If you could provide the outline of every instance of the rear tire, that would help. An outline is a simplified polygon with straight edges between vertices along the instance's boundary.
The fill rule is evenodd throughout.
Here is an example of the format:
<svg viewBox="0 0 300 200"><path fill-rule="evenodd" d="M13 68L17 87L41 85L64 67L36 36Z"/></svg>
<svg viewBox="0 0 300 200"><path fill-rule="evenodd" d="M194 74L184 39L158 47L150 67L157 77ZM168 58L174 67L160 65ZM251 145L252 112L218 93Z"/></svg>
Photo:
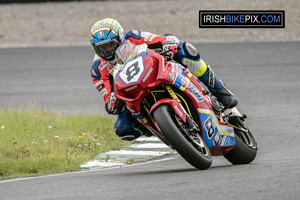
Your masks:
<svg viewBox="0 0 300 200"><path fill-rule="evenodd" d="M178 119L179 119L169 105L164 105L164 104L157 107L153 113L154 118L163 134L167 140L176 150L184 159L197 169L204 170L210 167L212 163L212 157L208 147L204 141L201 137L200 133L192 137ZM195 140L192 139L195 137Z"/></svg>
<svg viewBox="0 0 300 200"><path fill-rule="evenodd" d="M223 156L228 160L228 161L235 165L240 164L248 164L252 162L255 158L257 153L257 144L252 134L241 119L239 118L235 118L231 123L236 126L243 129L247 130L247 132L236 129L237 128L234 129L236 137L235 136L236 141L236 145L230 152Z"/></svg>

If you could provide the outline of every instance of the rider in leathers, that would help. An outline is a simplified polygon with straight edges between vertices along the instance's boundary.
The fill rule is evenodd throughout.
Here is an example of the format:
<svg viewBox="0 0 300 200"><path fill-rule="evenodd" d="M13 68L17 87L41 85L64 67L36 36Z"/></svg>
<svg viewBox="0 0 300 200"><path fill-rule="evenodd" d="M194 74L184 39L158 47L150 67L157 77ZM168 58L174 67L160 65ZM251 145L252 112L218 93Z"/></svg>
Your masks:
<svg viewBox="0 0 300 200"><path fill-rule="evenodd" d="M117 62L115 58L115 50L126 41L132 42L137 45L146 43L150 49L159 47L163 49L173 50L167 56L172 57L176 61L185 67L188 67L191 72L203 83L204 83L213 95L227 108L231 108L236 106L238 101L236 97L225 86L218 78L209 65L205 63L196 49L193 45L187 42L179 41L173 34L166 34L161 36L146 32L136 30L132 30L126 33L124 31L120 24L115 19L106 18L95 23L91 30L91 39L90 41L95 53L94 61L91 70L92 81L104 99L106 111L110 114L117 115L117 118L114 127L115 132L121 139L130 140L136 139L142 135L151 136L152 134L141 124L137 121L125 107L123 102L117 99L116 98L113 91L113 69Z"/></svg>

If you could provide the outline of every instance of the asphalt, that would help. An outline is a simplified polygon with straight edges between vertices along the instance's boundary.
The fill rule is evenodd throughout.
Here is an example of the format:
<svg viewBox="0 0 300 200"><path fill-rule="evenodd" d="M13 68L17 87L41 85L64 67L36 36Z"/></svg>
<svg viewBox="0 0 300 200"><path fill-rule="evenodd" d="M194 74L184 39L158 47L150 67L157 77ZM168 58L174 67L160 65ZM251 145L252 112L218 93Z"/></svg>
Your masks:
<svg viewBox="0 0 300 200"><path fill-rule="evenodd" d="M300 177L299 133L300 109L299 105L300 41L290 42L220 43L211 43L195 44L203 59L213 68L216 73L239 98L239 110L248 115L247 123L258 143L259 147L258 155L252 164L233 166L222 157L214 157L212 167L204 171L196 170L186 162L178 155L167 156L147 162L124 166L98 170L33 177L22 179L12 179L0 181L0 199L10 200L15 199L204 199L243 199L247 200L256 199L299 199ZM50 110L65 113L88 112L101 113L103 105L102 98L93 85L89 76L89 70L93 56L90 47L49 47L45 48L22 48L0 49L0 107L5 108L9 107L36 106Z"/></svg>

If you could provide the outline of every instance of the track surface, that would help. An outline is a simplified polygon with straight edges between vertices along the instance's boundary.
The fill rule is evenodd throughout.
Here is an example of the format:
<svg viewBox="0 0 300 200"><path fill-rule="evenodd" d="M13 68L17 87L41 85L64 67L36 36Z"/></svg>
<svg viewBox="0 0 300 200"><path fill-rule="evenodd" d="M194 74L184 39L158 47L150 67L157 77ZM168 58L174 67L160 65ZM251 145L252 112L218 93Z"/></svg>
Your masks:
<svg viewBox="0 0 300 200"><path fill-rule="evenodd" d="M60 174L52 176L36 177L25 179L12 179L0 181L0 199L141 199L270 199L299 199L300 193L300 158L299 135L300 109L299 105L300 93L300 83L299 79L300 69L300 42L269 42L267 43L208 43L196 45L205 61L212 66L217 74L239 98L239 109L248 115L247 123L257 140L259 147L259 151L257 157L252 164L247 165L233 166L222 157L215 157L211 168L204 171L195 170L178 155L135 165L87 172ZM34 105L61 112L89 112L96 113L103 109L102 98L92 84L89 75L89 69L93 55L90 47L64 47L62 48L38 48L0 49L0 107L16 107Z"/></svg>

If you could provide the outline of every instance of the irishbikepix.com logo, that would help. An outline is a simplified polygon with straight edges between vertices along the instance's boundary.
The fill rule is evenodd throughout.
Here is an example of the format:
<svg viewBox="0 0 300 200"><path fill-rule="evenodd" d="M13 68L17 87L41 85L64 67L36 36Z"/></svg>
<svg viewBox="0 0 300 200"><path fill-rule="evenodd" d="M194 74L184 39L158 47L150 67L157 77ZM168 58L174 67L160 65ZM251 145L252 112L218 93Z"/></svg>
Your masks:
<svg viewBox="0 0 300 200"><path fill-rule="evenodd" d="M218 10L212 11L214 10L207 10L203 11L199 10L199 28L285 28L285 11L281 10L268 11L264 10L255 11L245 10L226 10L228 11L222 10L223 11Z"/></svg>

